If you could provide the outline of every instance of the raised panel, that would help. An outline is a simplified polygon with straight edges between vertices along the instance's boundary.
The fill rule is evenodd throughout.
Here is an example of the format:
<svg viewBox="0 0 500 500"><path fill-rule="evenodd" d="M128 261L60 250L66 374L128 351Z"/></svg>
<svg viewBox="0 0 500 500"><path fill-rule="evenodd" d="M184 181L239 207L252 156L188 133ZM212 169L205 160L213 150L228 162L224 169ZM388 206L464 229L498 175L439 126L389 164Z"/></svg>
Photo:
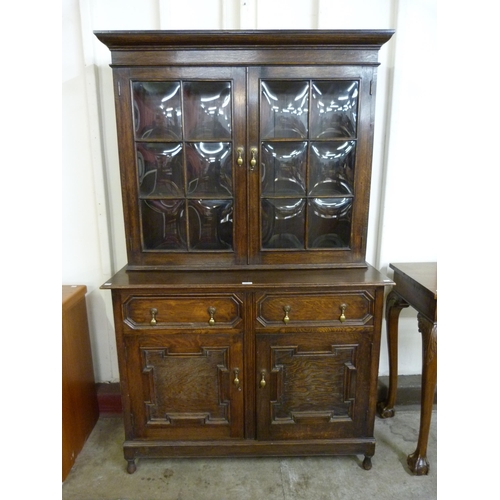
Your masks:
<svg viewBox="0 0 500 500"><path fill-rule="evenodd" d="M271 347L272 364L271 373L275 380L273 386L276 392L271 395L272 424L297 423L319 424L332 422L339 419L352 419L352 410L355 399L356 381L356 345L339 347L332 345L330 350L322 352L301 351L298 347L285 348Z"/></svg>
<svg viewBox="0 0 500 500"><path fill-rule="evenodd" d="M200 352L188 353L173 353L166 349L141 349L143 364L143 371L149 391L150 398L145 403L147 419L147 425L229 425L229 385L228 348L202 348Z"/></svg>
<svg viewBox="0 0 500 500"><path fill-rule="evenodd" d="M350 438L361 432L363 428L367 401L365 389L369 374L370 345L363 333L348 332L330 333L311 332L307 333L275 334L258 334L257 339L257 361L256 368L258 376L257 403L257 437L262 440L281 439L325 439Z"/></svg>
<svg viewBox="0 0 500 500"><path fill-rule="evenodd" d="M141 336L130 336L126 338L128 356L127 371L131 384L129 388L132 404L132 416L135 436L147 439L186 440L221 439L243 436L243 378L241 374L243 369L242 341L240 335L215 333L209 336L185 333ZM235 377L242 381L239 386L234 383Z"/></svg>

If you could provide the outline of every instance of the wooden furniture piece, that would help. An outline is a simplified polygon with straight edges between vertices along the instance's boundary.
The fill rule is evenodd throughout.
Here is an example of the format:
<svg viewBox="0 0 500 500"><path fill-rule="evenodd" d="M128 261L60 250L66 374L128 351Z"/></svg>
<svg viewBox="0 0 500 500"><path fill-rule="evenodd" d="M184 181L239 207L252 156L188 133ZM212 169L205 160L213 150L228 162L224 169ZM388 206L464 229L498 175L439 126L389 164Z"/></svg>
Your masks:
<svg viewBox="0 0 500 500"><path fill-rule="evenodd" d="M392 283L365 262L378 50L393 35L392 31L364 31L96 32L96 36L111 49L128 265L102 286L112 291L126 436L124 451L129 473L135 471L137 457L364 454L364 468L370 468L375 446L373 434L384 286Z"/></svg>
<svg viewBox="0 0 500 500"><path fill-rule="evenodd" d="M421 416L418 443L415 452L409 455L407 460L410 470L417 475L427 475L429 470L429 463L426 456L429 430L436 386L437 368L437 263L403 263L389 265L394 271L394 278L395 286L388 295L386 301L386 312L390 375L388 397L386 401L378 402L378 412L382 418L393 417L396 398L397 385L398 339L398 319L402 309L411 306L418 311L418 329L422 335L423 356L422 373Z"/></svg>
<svg viewBox="0 0 500 500"><path fill-rule="evenodd" d="M94 376L85 297L87 289L84 285L74 286L62 286L62 453L62 482L66 478L83 446L98 419L99 414Z"/></svg>

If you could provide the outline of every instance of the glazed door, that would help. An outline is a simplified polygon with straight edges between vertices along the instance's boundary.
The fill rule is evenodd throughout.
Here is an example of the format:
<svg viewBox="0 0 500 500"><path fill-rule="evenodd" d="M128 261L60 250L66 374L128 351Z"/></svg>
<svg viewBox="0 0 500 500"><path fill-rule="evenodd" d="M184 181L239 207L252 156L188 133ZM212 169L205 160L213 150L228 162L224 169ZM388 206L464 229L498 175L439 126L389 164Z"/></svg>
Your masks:
<svg viewBox="0 0 500 500"><path fill-rule="evenodd" d="M367 219L368 193L366 180L370 177L370 157L372 108L373 104L370 89L373 76L371 68L353 67L320 68L300 67L265 67L249 69L249 121L250 151L256 166L250 166L250 189L252 205L249 212L251 226L250 233L256 236L250 241L250 262L256 264L289 265L363 263Z"/></svg>
<svg viewBox="0 0 500 500"><path fill-rule="evenodd" d="M126 336L127 367L134 437L142 439L193 440L243 438L244 421L243 404L243 359L241 335L216 333L204 334L169 334Z"/></svg>
<svg viewBox="0 0 500 500"><path fill-rule="evenodd" d="M122 169L123 201L130 267L158 266L195 267L232 265L246 262L246 170L238 167L238 159L242 156L245 134L245 70L238 68L198 68L114 69L117 102L116 107L120 141L120 162L126 167Z"/></svg>
<svg viewBox="0 0 500 500"><path fill-rule="evenodd" d="M344 333L310 333L259 334L257 341L257 437L261 440L351 438L365 433L365 418L368 401L366 388L369 384L370 359L369 355L370 349L365 335Z"/></svg>

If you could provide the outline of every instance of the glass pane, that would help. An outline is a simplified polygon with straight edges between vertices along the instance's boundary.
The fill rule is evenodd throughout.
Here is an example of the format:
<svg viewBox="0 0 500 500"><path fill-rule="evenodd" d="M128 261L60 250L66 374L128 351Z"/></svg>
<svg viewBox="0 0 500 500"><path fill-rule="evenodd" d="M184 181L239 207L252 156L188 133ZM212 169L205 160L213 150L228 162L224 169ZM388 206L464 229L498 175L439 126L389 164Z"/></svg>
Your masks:
<svg viewBox="0 0 500 500"><path fill-rule="evenodd" d="M317 196L324 195L329 196L353 194L354 176L355 154L356 141L348 141L346 142L313 142L311 145L311 159L309 185L309 193Z"/></svg>
<svg viewBox="0 0 500 500"><path fill-rule="evenodd" d="M329 139L342 138L351 138L356 136L358 89L358 81L327 81L325 82L317 81L312 83L312 94L313 102L311 108L311 138Z"/></svg>
<svg viewBox="0 0 500 500"><path fill-rule="evenodd" d="M263 139L268 139L275 138L279 139L286 138L306 138L308 129L309 82L305 81L263 81L261 84L261 131Z"/></svg>
<svg viewBox="0 0 500 500"><path fill-rule="evenodd" d="M225 250L232 249L233 217L233 205L232 201L224 200L194 200L188 202L189 214L189 234L190 248L196 250Z"/></svg>
<svg viewBox="0 0 500 500"><path fill-rule="evenodd" d="M185 214L185 201L179 200L143 200L141 204L142 227L143 237L143 245L146 250L158 250L162 249L169 250L186 250L185 229L186 225Z"/></svg>
<svg viewBox="0 0 500 500"><path fill-rule="evenodd" d="M303 195L306 191L306 176L307 142L273 142L273 143L262 143L261 166L262 192L267 195L273 194L278 195Z"/></svg>
<svg viewBox="0 0 500 500"><path fill-rule="evenodd" d="M184 101L185 127L186 139L195 141L206 140L229 140L231 137L231 82L204 82L185 82L183 87Z"/></svg>
<svg viewBox="0 0 500 500"><path fill-rule="evenodd" d="M305 199L301 198L290 198L288 199L262 199L262 247L266 249L278 249L282 248L299 249L304 249L305 207Z"/></svg>
<svg viewBox="0 0 500 500"><path fill-rule="evenodd" d="M310 248L344 248L349 247L350 241L351 224L352 202L352 198L344 197L346 198L315 198L309 200L308 221L308 240Z"/></svg>
<svg viewBox="0 0 500 500"><path fill-rule="evenodd" d="M147 138L179 141L182 137L182 128L180 94L180 82L133 82L133 98L135 130L136 138L147 139Z"/></svg>
<svg viewBox="0 0 500 500"><path fill-rule="evenodd" d="M184 186L182 156L182 145L178 143L137 143L137 166L140 196L182 196L184 193Z"/></svg>
<svg viewBox="0 0 500 500"><path fill-rule="evenodd" d="M201 142L186 145L187 179L188 185L187 190L189 195L211 195L227 197L232 196L232 166L231 143L208 143Z"/></svg>

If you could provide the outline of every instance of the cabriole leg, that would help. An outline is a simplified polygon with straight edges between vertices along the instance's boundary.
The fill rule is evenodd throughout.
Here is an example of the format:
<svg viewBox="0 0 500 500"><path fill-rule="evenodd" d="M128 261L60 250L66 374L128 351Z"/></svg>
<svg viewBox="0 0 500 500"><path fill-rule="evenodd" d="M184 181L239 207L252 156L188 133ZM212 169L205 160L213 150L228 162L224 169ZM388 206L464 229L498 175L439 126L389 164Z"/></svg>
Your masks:
<svg viewBox="0 0 500 500"><path fill-rule="evenodd" d="M387 400L378 402L377 409L378 413L381 418L390 418L394 416L394 409L396 398L398 370L398 320L402 309L410 306L401 296L392 290L388 295L386 301L386 314L387 336L389 359L389 386Z"/></svg>
<svg viewBox="0 0 500 500"><path fill-rule="evenodd" d="M429 463L426 456L428 440L432 411L432 407L435 393L437 376L437 324L430 321L425 317L419 313L417 317L419 329L422 335L423 355L422 380L421 409L420 426L417 447L414 453L408 456L407 461L410 470L416 475L427 475L429 471Z"/></svg>

